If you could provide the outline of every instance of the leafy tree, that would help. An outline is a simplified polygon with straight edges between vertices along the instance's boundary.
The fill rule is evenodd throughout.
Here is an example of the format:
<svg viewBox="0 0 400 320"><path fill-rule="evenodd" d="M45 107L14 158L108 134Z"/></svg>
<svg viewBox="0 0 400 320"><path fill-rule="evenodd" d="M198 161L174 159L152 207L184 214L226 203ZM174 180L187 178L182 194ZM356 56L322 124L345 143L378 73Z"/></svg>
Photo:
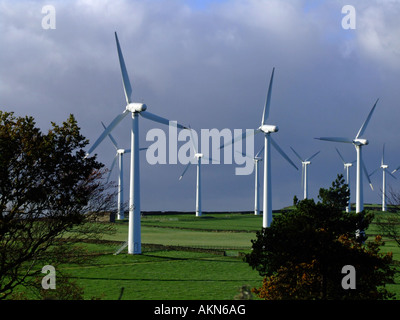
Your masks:
<svg viewBox="0 0 400 320"><path fill-rule="evenodd" d="M113 232L109 225L96 223L98 214L110 209L114 198L102 181L103 165L97 161L95 157L85 157L84 147L89 143L82 135L75 119L72 115L60 126L52 122L52 128L45 135L36 126L33 117L15 117L13 113L0 111L0 285L0 299L4 299L11 294L15 287L21 285L29 287L35 286L35 275L43 277L40 269L47 264L55 266L63 262L77 262L82 261L83 248L75 244L79 240L95 238L106 232Z"/></svg>
<svg viewBox="0 0 400 320"><path fill-rule="evenodd" d="M344 210L347 205L350 198L350 192L348 186L345 182L343 175L340 174L332 183L332 186L328 189L320 188L318 197L325 205L330 206L336 207L342 210Z"/></svg>
<svg viewBox="0 0 400 320"><path fill-rule="evenodd" d="M245 257L246 261L264 277L263 286L254 290L261 298L268 299L383 299L393 297L382 285L393 282L394 271L391 264L392 258L391 254L380 254L379 247L384 244L379 236L374 242L365 243L366 238L357 237L356 229L367 229L374 216L364 213L346 213L342 209L346 205L349 193L343 182L342 177L338 177L329 190L321 189L318 197L323 201L315 203L313 199L306 199L299 202L294 210L275 217L269 228L264 228L257 233L257 239L252 241L252 252ZM341 285L341 281L344 276L341 272L344 265L353 265L357 272L357 290L344 290Z"/></svg>

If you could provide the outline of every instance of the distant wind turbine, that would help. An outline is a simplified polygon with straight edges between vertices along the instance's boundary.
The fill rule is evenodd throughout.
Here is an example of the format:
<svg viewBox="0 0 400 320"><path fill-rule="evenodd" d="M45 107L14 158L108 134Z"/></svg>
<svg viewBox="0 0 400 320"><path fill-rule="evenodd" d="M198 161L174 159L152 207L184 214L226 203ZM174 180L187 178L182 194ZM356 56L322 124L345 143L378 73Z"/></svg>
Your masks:
<svg viewBox="0 0 400 320"><path fill-rule="evenodd" d="M125 153L129 153L132 151L129 149L125 149L119 148L117 143L113 136L109 133L108 136L114 146L116 150L116 154L114 158L108 174L107 181L108 182L116 162L118 160L119 169L118 184L118 198L117 215L117 219L120 220L124 219L124 210L123 205L124 207L123 184L123 156ZM102 121L101 123L104 129L106 129L106 127ZM146 148L139 148L140 151L148 149Z"/></svg>
<svg viewBox="0 0 400 320"><path fill-rule="evenodd" d="M385 157L385 144L383 144L382 156L381 160L381 164L380 168L382 169L382 176L383 174L382 181L382 211L387 211L386 198L386 173L388 174L395 179L397 179L392 173L386 170L388 167L388 166L385 162L384 155ZM393 171L394 173L397 169Z"/></svg>
<svg viewBox="0 0 400 320"><path fill-rule="evenodd" d="M120 220L124 219L124 211L123 206L124 202L123 191L123 156L125 153L129 153L132 151L129 149L125 149L119 148L117 143L116 141L111 134L108 134L108 136L114 146L116 150L116 154L111 165L107 181L107 183L109 179L113 169L118 158L119 171L118 182L118 200L117 215L117 219ZM102 121L101 123L104 129L106 129L106 127Z"/></svg>
<svg viewBox="0 0 400 320"><path fill-rule="evenodd" d="M262 117L261 124L258 128L253 130L250 134L254 134L262 132L264 133L264 183L263 206L263 228L269 227L272 221L272 199L271 176L271 143L284 159L285 159L295 168L298 170L297 166L292 161L273 139L270 134L278 131L278 127L274 125L267 125L265 122L269 116L274 72L275 68L273 68L268 91L264 108ZM229 145L245 138L249 131L247 130L243 134L235 138L230 142L220 147L221 149L228 145Z"/></svg>
<svg viewBox="0 0 400 320"><path fill-rule="evenodd" d="M362 147L369 144L368 139L362 139L360 138L365 131L377 104L379 100L378 98L377 100L372 108L365 121L362 125L354 139L349 138L337 137L321 137L316 139L335 142L346 143L352 143L355 147L357 154L357 166L356 189L356 213L362 212L364 208L363 199L363 184L362 171L364 171L372 189L372 185L370 181L363 162L362 157Z"/></svg>
<svg viewBox="0 0 400 320"><path fill-rule="evenodd" d="M194 156L197 160L197 168L196 189L196 216L198 217L202 216L201 197L201 160L204 156L203 154L198 152L197 148L195 145L193 135L190 127L190 132L192 140L192 145L195 153ZM189 161L184 170L179 178L179 180L181 180L186 172L189 168L191 164L191 161ZM207 159L211 161L213 160L209 158L208 158Z"/></svg>
<svg viewBox="0 0 400 320"><path fill-rule="evenodd" d="M182 125L146 111L147 107L144 103L133 103L131 97L132 93L132 89L124 60L116 32L115 37L117 48L126 102L127 104L124 111L116 117L114 119L95 142L89 150L87 156L92 153L95 149L116 126L130 113L132 117L131 138L130 187L129 200L129 216L128 239L128 254L141 254L141 235L140 198L139 155L139 115L152 121L160 123L165 125L174 124L179 128L184 129L188 129Z"/></svg>
<svg viewBox="0 0 400 320"><path fill-rule="evenodd" d="M258 173L259 169L259 161L260 161L264 160L260 156L260 155L264 149L264 145L257 153L254 157L250 157L250 156L243 153L241 154L249 158L253 159L254 163L255 173L254 172L255 178L255 197L254 202L255 200L254 207L254 214L256 215L260 215L260 201L259 196L260 190L259 192L260 187L258 179L259 175Z"/></svg>
<svg viewBox="0 0 400 320"><path fill-rule="evenodd" d="M346 183L348 186L349 192L350 190L350 174L349 170L350 168L356 160L352 162L346 162L341 154L337 148L335 148L339 156L343 163L344 167L344 168L346 171ZM350 194L348 204L346 207L346 212L350 212L351 210L351 191Z"/></svg>
<svg viewBox="0 0 400 320"><path fill-rule="evenodd" d="M319 151L317 152L311 156L305 159L304 159L291 147L290 147L297 157L298 157L302 164L302 184L304 200L308 198L308 173L307 166L311 164L311 160L317 155L321 152Z"/></svg>

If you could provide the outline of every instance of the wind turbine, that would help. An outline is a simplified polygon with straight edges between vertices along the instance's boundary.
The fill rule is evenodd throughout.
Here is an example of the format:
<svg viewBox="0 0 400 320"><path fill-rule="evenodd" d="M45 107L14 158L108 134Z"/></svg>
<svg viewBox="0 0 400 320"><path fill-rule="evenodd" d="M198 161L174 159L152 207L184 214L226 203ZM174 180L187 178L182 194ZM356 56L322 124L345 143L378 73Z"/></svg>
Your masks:
<svg viewBox="0 0 400 320"><path fill-rule="evenodd" d="M112 164L110 168L109 174L107 178L107 182L108 182L116 162L118 160L119 169L118 184L118 194L117 215L117 219L120 220L124 219L124 207L123 209L124 204L123 187L123 156L125 153L129 153L132 151L129 149L125 149L119 148L116 141L112 135L108 133L108 136L114 146L116 150L116 154L113 160ZM106 129L106 127L103 122L101 122L104 129ZM146 148L139 148L140 151L148 149Z"/></svg>
<svg viewBox="0 0 400 320"><path fill-rule="evenodd" d="M383 149L382 153L381 164L380 168L381 168L383 173L382 188L382 211L387 211L386 198L386 173L387 173L392 177L395 179L397 179L392 173L386 170L388 167L387 163L386 165L385 162L384 158L385 150L385 144L383 144ZM393 172L397 171L397 169L393 171Z"/></svg>
<svg viewBox="0 0 400 320"><path fill-rule="evenodd" d="M125 149L119 148L117 143L111 134L108 134L108 136L114 146L116 150L116 154L111 165L107 181L107 183L109 179L113 169L118 158L119 169L118 186L118 200L117 215L117 219L120 220L124 219L124 212L123 205L124 201L123 192L123 156L125 153L129 153L132 151L129 149ZM102 121L101 123L104 129L106 129L106 127Z"/></svg>
<svg viewBox="0 0 400 320"><path fill-rule="evenodd" d="M263 150L264 149L264 145L257 154L253 157L255 168L255 201L254 214L256 215L260 215L260 206L259 193L260 193L259 189L259 185L258 178L259 174L258 173L259 161L262 161L262 157L259 156Z"/></svg>
<svg viewBox="0 0 400 320"><path fill-rule="evenodd" d="M253 158L249 156L244 153L241 154L249 158L253 159L254 163L255 173L255 195L254 214L256 215L260 215L260 210L259 191L259 183L258 179L259 175L258 173L259 169L259 161L261 161L263 160L261 156L260 158L260 155L264 149L264 145Z"/></svg>
<svg viewBox="0 0 400 320"><path fill-rule="evenodd" d="M355 147L357 154L357 166L356 189L356 213L362 212L364 208L363 199L363 187L362 170L366 173L367 178L369 182L372 189L372 186L365 168L362 158L362 147L369 144L367 139L360 138L365 131L377 104L379 100L378 98L377 100L372 108L365 121L362 125L354 139L349 138L337 137L321 137L316 139L335 142L348 143L352 143Z"/></svg>
<svg viewBox="0 0 400 320"><path fill-rule="evenodd" d="M341 154L337 148L335 148L344 165L344 169L346 170L346 182L348 186L349 192L350 190L350 174L349 170L352 166L355 161L351 162L346 162ZM350 194L348 204L346 207L346 212L350 212L351 210L351 192Z"/></svg>
<svg viewBox="0 0 400 320"><path fill-rule="evenodd" d="M264 134L264 183L263 206L263 228L269 227L272 221L272 204L271 171L271 143L276 150L280 153L282 157L286 159L292 166L298 170L297 166L290 159L273 139L270 134L278 131L278 127L274 125L267 125L265 122L269 116L273 80L275 67L272 72L265 104L262 117L261 124L258 128L253 130L252 134L263 132ZM249 131L247 130L243 134L235 138L230 142L220 147L221 149L226 146L242 139L244 139Z"/></svg>
<svg viewBox="0 0 400 320"><path fill-rule="evenodd" d="M308 175L307 166L311 164L311 160L317 155L321 152L319 151L317 152L311 156L305 159L304 159L291 147L290 147L295 154L300 160L302 163L302 184L304 199L307 199L308 197Z"/></svg>
<svg viewBox="0 0 400 320"><path fill-rule="evenodd" d="M192 145L195 153L193 157L197 159L197 168L196 189L196 216L198 217L202 216L201 199L201 160L204 156L204 154L198 152L194 142L194 140L191 129L190 128L190 132L192 140ZM191 164L190 160L179 178L179 180L181 180ZM211 162L213 160L209 158L208 158Z"/></svg>
<svg viewBox="0 0 400 320"><path fill-rule="evenodd" d="M167 119L161 117L146 111L147 107L144 103L138 103L132 102L132 89L124 60L116 32L115 37L122 76L122 81L127 105L122 113L115 117L109 125L95 142L89 150L86 156L92 153L95 149L104 139L128 114L132 114L131 139L130 184L129 201L129 216L128 239L128 254L141 254L141 232L140 209L140 198L139 155L139 115L149 120L157 122L165 125L174 124L179 128L184 129L188 129L182 125L175 122L171 122Z"/></svg>

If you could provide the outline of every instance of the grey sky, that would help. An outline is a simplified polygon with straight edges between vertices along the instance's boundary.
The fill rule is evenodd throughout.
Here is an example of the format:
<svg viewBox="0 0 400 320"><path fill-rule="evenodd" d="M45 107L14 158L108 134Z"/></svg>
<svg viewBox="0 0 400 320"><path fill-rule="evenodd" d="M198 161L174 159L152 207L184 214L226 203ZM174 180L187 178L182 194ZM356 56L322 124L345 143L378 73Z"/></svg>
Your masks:
<svg viewBox="0 0 400 320"><path fill-rule="evenodd" d="M344 172L335 147L350 161L355 159L356 153L353 145L325 142L313 139L320 136L355 136L377 98L380 100L364 136L371 142L364 150L364 161L370 172L380 165L382 146L386 142L386 161L391 170L400 165L400 144L398 140L400 58L400 1L299 1L239 1L167 1L159 0L136 1L0 1L0 104L2 110L13 111L18 115L32 115L43 130L48 129L51 120L61 124L72 112L76 117L84 135L93 143L102 132L101 120L107 124L126 108L114 36L117 30L132 86L134 100L146 103L150 112L191 126L198 131L203 128L236 129L256 128L260 125L264 101L272 68L276 67L269 123L280 127L274 138L301 170L290 145L304 158L322 150L309 168L310 197L316 197L320 187L328 187L338 173ZM141 153L141 188L142 210L195 210L195 166L178 182L185 165L151 165L146 162L146 154ZM253 210L254 176L234 176L235 165L203 165L203 210ZM301 171L296 171L273 150L272 161L273 210L291 204L294 195L301 197ZM43 6L49 4L56 8L56 30L44 30L41 25L44 16L41 12ZM342 7L349 4L356 8L356 30L342 29ZM130 139L129 130L130 122L127 117L112 133L122 147L129 147ZM364 184L365 202L380 202L381 171L372 177L374 193ZM100 160L109 166L115 153L110 141L106 140L96 150ZM157 127L168 132L168 128L140 118L140 142L142 146L150 145L145 138L150 129ZM263 144L262 135L256 135L254 149L258 150ZM388 184L396 189L400 182L387 177ZM125 164L126 184L129 171L127 154ZM355 188L355 168L353 168L351 185Z"/></svg>

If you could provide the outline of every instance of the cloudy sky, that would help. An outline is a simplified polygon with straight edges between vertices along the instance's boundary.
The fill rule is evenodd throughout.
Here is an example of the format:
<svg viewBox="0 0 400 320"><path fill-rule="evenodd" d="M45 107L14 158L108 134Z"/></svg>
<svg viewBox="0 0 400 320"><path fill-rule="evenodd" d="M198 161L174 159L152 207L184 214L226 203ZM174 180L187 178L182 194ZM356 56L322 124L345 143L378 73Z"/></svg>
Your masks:
<svg viewBox="0 0 400 320"><path fill-rule="evenodd" d="M400 0L293 1L255 0L203 1L199 0L81 1L22 1L0 0L0 110L13 111L18 115L32 115L45 132L53 121L60 124L72 113L76 117L84 135L93 143L102 132L101 120L107 124L126 108L114 36L117 31L133 89L133 100L146 103L149 112L187 124L199 132L203 129L251 129L259 126L271 71L275 67L275 74L269 123L280 127L273 137L298 166L300 170L296 172L273 148L272 159L273 210L291 204L294 194L301 198L301 165L291 150L290 145L305 158L320 150L309 169L310 197L316 198L320 187L328 187L338 173L343 173L343 166L335 150L337 146L347 161L355 160L356 154L353 145L325 142L313 139L322 136L342 136L354 138L376 100L380 99L364 136L371 143L364 148L364 161L370 172L380 165L382 146L386 142L386 161L391 170L400 165L399 133L400 103ZM181 163L150 165L143 151L141 157L141 190L142 210L177 210L194 211L196 167L191 167L182 180L177 181L185 166ZM203 164L203 211L252 210L254 201L254 175L235 176L236 164ZM127 116L112 133L122 148L130 146L130 121ZM116 152L109 140L105 140L96 150L99 160L109 167ZM140 118L140 144L147 147L154 142L146 140L146 133L155 128L163 129L167 135L169 128ZM374 193L364 184L366 202L380 203L381 171L371 177L375 189ZM341 22L347 16L341 10L347 4L355 8L356 29L344 29ZM55 29L44 29L41 21L47 17L41 10L47 4L55 8ZM256 151L263 145L263 135L255 135L254 146ZM400 175L398 180L386 179L392 188L399 189ZM128 154L125 158L125 180L128 184ZM353 166L351 185L355 187L355 170ZM111 177L117 179L116 170ZM178 148L185 142L178 142Z"/></svg>

